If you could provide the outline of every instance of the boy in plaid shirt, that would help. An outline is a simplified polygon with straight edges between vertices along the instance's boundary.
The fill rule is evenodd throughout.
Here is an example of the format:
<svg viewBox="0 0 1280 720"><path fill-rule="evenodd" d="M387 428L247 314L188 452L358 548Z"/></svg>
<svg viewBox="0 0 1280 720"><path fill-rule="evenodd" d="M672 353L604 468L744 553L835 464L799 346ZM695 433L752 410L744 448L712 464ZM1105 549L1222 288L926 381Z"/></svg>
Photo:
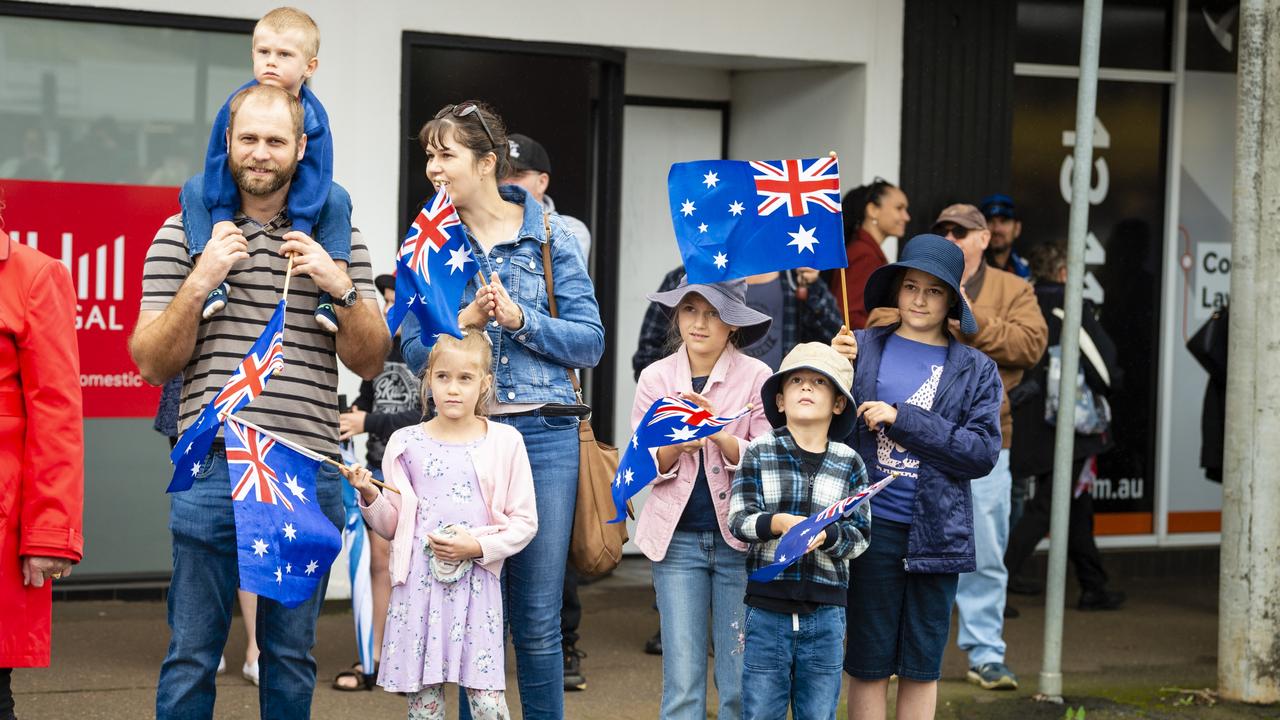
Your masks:
<svg viewBox="0 0 1280 720"><path fill-rule="evenodd" d="M867 486L868 476L862 460L849 446L830 438L846 438L855 419L852 395L853 367L828 344L801 343L784 358L780 370L764 383L761 394L765 412L775 430L754 440L749 446L733 481L729 521L731 533L748 544L748 573L771 563L780 537L795 524ZM832 523L816 536L805 555L770 582L748 582L743 688L743 720L785 718L789 706L795 718L835 718L841 683L849 561L867 549L870 523L869 503L863 503L849 516Z"/></svg>

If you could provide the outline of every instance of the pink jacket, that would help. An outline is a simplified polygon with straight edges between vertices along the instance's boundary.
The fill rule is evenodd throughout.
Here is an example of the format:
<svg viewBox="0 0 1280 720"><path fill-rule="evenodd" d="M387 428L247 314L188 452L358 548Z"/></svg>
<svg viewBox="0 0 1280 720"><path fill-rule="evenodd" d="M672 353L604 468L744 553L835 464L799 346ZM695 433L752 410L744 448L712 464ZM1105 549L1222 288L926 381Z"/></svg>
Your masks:
<svg viewBox="0 0 1280 720"><path fill-rule="evenodd" d="M752 412L727 426L726 430L739 438L739 457L744 456L750 440L772 430L764 414L760 393L764 382L773 372L763 362L742 353L729 345L712 368L702 394L708 399L717 413L727 414L736 412L748 403L753 405ZM669 473L659 475L654 481L638 521L635 542L644 554L653 561L660 561L665 557L670 541L694 487L698 465L698 454L683 454ZM641 373L636 390L632 414L633 429L654 401L663 396L692 390L692 377L687 353L683 345L673 354L652 364ZM727 525L732 474L739 466L728 464L715 443L707 442L704 450L707 477L722 536L731 547L744 552L747 546L732 536Z"/></svg>
<svg viewBox="0 0 1280 720"><path fill-rule="evenodd" d="M490 525L470 529L484 552L475 562L499 578L504 559L520 551L532 540L537 530L537 517L532 473L522 436L517 430L505 424L487 421L487 433L483 441L469 451L477 474L482 498L489 509ZM399 489L400 494L384 492L370 505L360 504L362 514L373 530L391 542L389 567L393 586L406 583L409 570L418 500L403 466L398 460L406 448L407 428L401 428L390 436L383 458L383 472L386 483Z"/></svg>

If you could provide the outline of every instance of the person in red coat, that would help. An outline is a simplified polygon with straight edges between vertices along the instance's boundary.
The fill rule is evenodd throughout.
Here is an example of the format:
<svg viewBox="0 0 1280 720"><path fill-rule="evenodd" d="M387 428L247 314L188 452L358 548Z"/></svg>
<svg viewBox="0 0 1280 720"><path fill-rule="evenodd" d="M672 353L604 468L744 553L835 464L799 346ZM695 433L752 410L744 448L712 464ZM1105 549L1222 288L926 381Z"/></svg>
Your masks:
<svg viewBox="0 0 1280 720"><path fill-rule="evenodd" d="M75 321L76 302L69 272L61 263L38 251L11 240L0 217L0 544L0 694L0 720L12 720L14 715L10 677L12 667L48 667L50 660L52 579L64 578L82 557L83 457L83 420Z"/></svg>
<svg viewBox="0 0 1280 720"><path fill-rule="evenodd" d="M841 272L837 269L826 272L823 277L834 296L840 301L843 293L842 310L847 307L850 330L862 329L866 326L868 317L864 302L864 291L867 280L874 271L888 262L881 248L887 237L903 237L909 219L907 197L904 191L878 176L872 183L849 190L842 199L847 261L846 277L842 286Z"/></svg>

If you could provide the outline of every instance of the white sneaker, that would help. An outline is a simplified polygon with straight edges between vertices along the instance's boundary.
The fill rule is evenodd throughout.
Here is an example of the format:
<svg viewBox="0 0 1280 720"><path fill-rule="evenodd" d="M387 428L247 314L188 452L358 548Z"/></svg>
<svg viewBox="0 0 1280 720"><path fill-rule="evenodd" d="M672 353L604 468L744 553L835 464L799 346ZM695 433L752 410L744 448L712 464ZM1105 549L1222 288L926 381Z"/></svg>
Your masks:
<svg viewBox="0 0 1280 720"><path fill-rule="evenodd" d="M242 676L256 686L259 686L259 665L256 660L252 664L246 663L243 665L242 672Z"/></svg>
<svg viewBox="0 0 1280 720"><path fill-rule="evenodd" d="M224 654L220 659L217 670L217 674L221 674L225 673L226 669L226 660Z"/></svg>

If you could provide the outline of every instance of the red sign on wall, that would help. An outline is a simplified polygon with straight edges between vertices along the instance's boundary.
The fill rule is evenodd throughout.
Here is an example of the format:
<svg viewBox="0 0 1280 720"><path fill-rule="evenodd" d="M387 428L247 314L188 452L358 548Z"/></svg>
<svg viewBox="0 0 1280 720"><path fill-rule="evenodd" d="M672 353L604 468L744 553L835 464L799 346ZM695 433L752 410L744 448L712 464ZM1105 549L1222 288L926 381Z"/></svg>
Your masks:
<svg viewBox="0 0 1280 720"><path fill-rule="evenodd" d="M149 245L165 219L178 210L178 188L167 187L0 180L0 195L4 200L4 228L13 240L34 247L65 264L70 271L77 299L77 329L85 418L153 417L156 410L160 390L145 383L128 353L127 340L138 318L144 261Z"/></svg>

